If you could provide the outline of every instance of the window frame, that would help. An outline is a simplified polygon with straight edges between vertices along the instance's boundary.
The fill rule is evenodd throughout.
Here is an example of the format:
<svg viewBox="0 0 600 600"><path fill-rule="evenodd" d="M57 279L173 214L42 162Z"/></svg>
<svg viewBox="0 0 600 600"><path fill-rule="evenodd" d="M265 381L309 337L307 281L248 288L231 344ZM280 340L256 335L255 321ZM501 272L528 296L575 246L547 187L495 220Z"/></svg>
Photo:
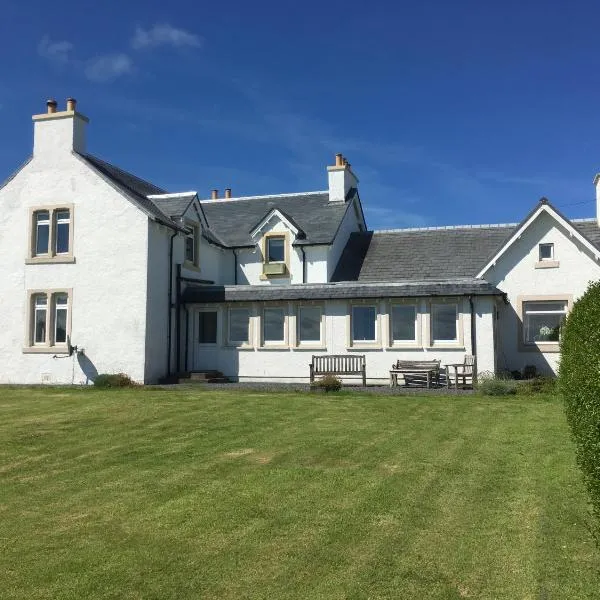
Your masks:
<svg viewBox="0 0 600 600"><path fill-rule="evenodd" d="M354 302L350 304L347 316L347 344L348 348L377 348L381 347L380 316L381 312L378 302L366 302ZM375 339L371 340L354 340L354 310L360 308L372 308L374 311L374 329Z"/></svg>
<svg viewBox="0 0 600 600"><path fill-rule="evenodd" d="M291 277L290 262L290 256L291 248L289 231L271 231L264 234L260 242L260 246L262 257L262 272L260 276L260 280L265 280L277 278L283 278L288 279ZM278 238L283 239L284 249L284 259L281 261L269 261L268 253L270 240L274 238ZM270 272L270 265L275 272Z"/></svg>
<svg viewBox="0 0 600 600"><path fill-rule="evenodd" d="M260 335L260 342L261 348L289 348L289 317L290 313L288 305L277 303L266 303L261 307L260 314L260 323L259 327ZM265 326L265 312L268 310L281 310L283 314L283 340L266 340L264 328Z"/></svg>
<svg viewBox="0 0 600 600"><path fill-rule="evenodd" d="M42 353L63 354L67 353L71 334L72 314L72 288L53 288L51 289L32 289L27 291L26 304L25 308L26 314L25 322L26 326L24 345L22 351L24 353ZM42 295L46 296L46 314L45 335L43 341L36 341L36 316L37 310L36 299ZM65 342L56 342L57 306L57 300L58 296L66 296L67 302L61 310L66 310Z"/></svg>
<svg viewBox="0 0 600 600"><path fill-rule="evenodd" d="M554 246L554 242L544 242L538 244L538 261L543 262L554 261L555 259ZM550 257L542 257L542 247L546 248L550 247Z"/></svg>
<svg viewBox="0 0 600 600"><path fill-rule="evenodd" d="M464 299L455 297L438 297L427 300L427 339L430 348L449 348L460 349L464 348L464 334L463 305ZM454 305L456 313L455 328L456 326L456 338L453 340L438 340L434 339L434 328L433 324L435 308L438 305Z"/></svg>
<svg viewBox="0 0 600 600"><path fill-rule="evenodd" d="M525 320L526 314L525 307L527 303L561 302L565 302L565 310L564 314L565 318L571 311L573 302L573 296L565 294L563 295L543 295L529 296L525 295L517 297L518 331L518 347L520 351L538 351L544 353L558 353L560 350L560 339L557 341L539 341L529 342L525 341Z"/></svg>
<svg viewBox="0 0 600 600"><path fill-rule="evenodd" d="M184 242L184 267L190 269L199 270L199 264L200 253L199 248L200 232L200 228L198 223L194 221L186 220L184 225L191 231L185 235ZM188 239L193 239L193 260L189 260L187 256L187 243Z"/></svg>
<svg viewBox="0 0 600 600"><path fill-rule="evenodd" d="M418 302L414 300L403 301L400 299L394 299L389 302L388 325L389 346L396 348L404 347L413 348L422 346L421 335L421 313ZM404 307L409 306L413 308L415 318L414 322L415 332L415 336L413 340L395 340L393 335L394 329L393 311L396 306L400 306Z"/></svg>
<svg viewBox="0 0 600 600"><path fill-rule="evenodd" d="M74 204L64 203L62 204L36 206L29 208L28 243L28 248L25 261L26 264L65 263L74 263ZM68 223L69 227L68 242L68 252L57 252L58 228L58 213L67 211L69 214ZM37 244L38 234L37 215L42 212L48 212L48 241L47 252L37 254ZM64 218L60 223L65 223Z"/></svg>
<svg viewBox="0 0 600 600"><path fill-rule="evenodd" d="M247 304L233 304L226 306L225 317L226 315L226 327L223 328L224 338L224 344L227 346L239 348L254 348L254 311L252 306ZM246 310L248 313L248 337L247 341L231 340L231 312L236 310Z"/></svg>
<svg viewBox="0 0 600 600"><path fill-rule="evenodd" d="M196 311L197 316L195 328L197 335L197 339L196 343L200 346L205 347L213 347L217 345L219 340L219 312L218 308L214 307L215 308L206 307L208 308L201 308ZM200 313L215 313L215 342L206 342L200 341Z"/></svg>
<svg viewBox="0 0 600 600"><path fill-rule="evenodd" d="M323 304L307 303L300 303L296 305L295 315L296 321L295 327L296 343L297 348L313 349L318 348L320 349L326 347L325 338L325 312ZM300 336L301 324L301 314L303 309L309 309L318 310L320 314L319 321L319 340L309 340L303 341Z"/></svg>

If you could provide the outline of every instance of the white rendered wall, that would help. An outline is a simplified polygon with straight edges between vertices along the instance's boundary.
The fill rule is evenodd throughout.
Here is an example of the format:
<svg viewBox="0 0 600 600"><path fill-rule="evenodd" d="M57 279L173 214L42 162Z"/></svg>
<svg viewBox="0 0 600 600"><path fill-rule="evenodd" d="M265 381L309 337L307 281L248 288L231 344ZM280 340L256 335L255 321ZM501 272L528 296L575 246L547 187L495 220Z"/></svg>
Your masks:
<svg viewBox="0 0 600 600"><path fill-rule="evenodd" d="M466 298L460 300L462 342L442 347L430 347L428 316L420 319L421 346L412 348L390 347L389 324L389 302L385 300L375 300L367 304L376 304L378 311L378 342L360 347L350 347L348 342L349 312L351 304L345 301L329 301L315 304L324 307L324 320L323 327L325 343L321 346L299 347L295 342L297 302L283 303L288 313L287 328L287 344L285 348L270 349L260 346L260 316L265 303L252 303L252 346L244 349L226 346L224 338L226 307L222 305L203 305L206 309L219 311L218 344L204 347L197 345L195 320L190 324L189 353L191 370L218 369L233 380L252 381L307 382L312 354L365 354L367 362L367 379L370 384L388 383L391 364L399 359L414 360L441 360L442 365L462 362L465 354L471 354L471 332L469 303ZM481 369L494 370L493 344L488 338L493 326L493 299L475 299L478 333L478 354L481 353ZM428 301L422 298L418 305L422 314L427 313ZM189 306L192 315L202 306ZM347 378L348 382L360 380ZM485 348L486 340L491 347Z"/></svg>
<svg viewBox="0 0 600 600"><path fill-rule="evenodd" d="M522 370L525 365L535 365L540 372L549 373L556 371L560 355L556 352L541 352L535 348L525 351L520 347L518 310L519 296L533 296L541 299L545 296L572 296L573 302L584 293L589 281L600 279L600 266L587 250L573 238L547 213L542 213L538 218L486 274L484 278L506 293L509 304L499 303L498 336L498 368L510 370ZM535 268L538 258L538 243L554 243L555 259L560 263L558 268Z"/></svg>
<svg viewBox="0 0 600 600"><path fill-rule="evenodd" d="M355 198L349 205L337 233L332 245L328 247L329 249L327 259L327 277L326 281L330 281L351 233L359 230L359 222L357 218L357 205L358 201Z"/></svg>
<svg viewBox="0 0 600 600"><path fill-rule="evenodd" d="M34 157L0 192L0 321L0 383L85 383L97 372L124 372L138 381L144 381L146 308L147 239L148 233L147 216L125 199L80 160L68 152L47 152ZM25 354L22 350L25 344L26 321L29 310L27 304L27 289L72 288L72 343L85 348L85 356L70 358L53 358L51 354ZM48 264L26 265L30 208L48 205L60 206L65 204L74 204L74 264Z"/></svg>

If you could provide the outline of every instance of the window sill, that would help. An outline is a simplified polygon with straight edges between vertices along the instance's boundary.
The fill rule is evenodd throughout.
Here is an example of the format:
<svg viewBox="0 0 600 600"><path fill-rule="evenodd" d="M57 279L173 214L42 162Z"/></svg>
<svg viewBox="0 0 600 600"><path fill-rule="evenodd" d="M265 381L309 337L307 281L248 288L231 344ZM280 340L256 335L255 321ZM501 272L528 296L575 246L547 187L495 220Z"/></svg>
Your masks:
<svg viewBox="0 0 600 600"><path fill-rule="evenodd" d="M559 343L555 342L547 342L545 343L521 343L519 349L520 351L527 352L552 353L560 353L560 347Z"/></svg>
<svg viewBox="0 0 600 600"><path fill-rule="evenodd" d="M68 355L69 351L68 346L38 346L22 347L22 354L45 354Z"/></svg>
<svg viewBox="0 0 600 600"><path fill-rule="evenodd" d="M455 343L450 342L446 343L439 342L441 343L434 343L426 347L429 350L442 350L465 351L465 345L457 342Z"/></svg>
<svg viewBox="0 0 600 600"><path fill-rule="evenodd" d="M54 256L52 257L48 256L32 257L25 259L25 264L29 265L38 264L74 264L76 261L74 256L68 255L63 256Z"/></svg>
<svg viewBox="0 0 600 600"><path fill-rule="evenodd" d="M423 350L423 345L416 342L409 342L403 343L397 342L389 345L388 348L395 350Z"/></svg>
<svg viewBox="0 0 600 600"><path fill-rule="evenodd" d="M316 350L327 350L327 346L322 344L298 344L293 348L296 350L311 350L309 351Z"/></svg>
<svg viewBox="0 0 600 600"><path fill-rule="evenodd" d="M228 349L237 350L254 350L254 346L250 344L242 343L238 344L230 342L228 342L224 347Z"/></svg>
<svg viewBox="0 0 600 600"><path fill-rule="evenodd" d="M537 269L558 268L560 264L559 261L550 260L547 260L543 261L539 261L535 263L535 269Z"/></svg>
<svg viewBox="0 0 600 600"><path fill-rule="evenodd" d="M347 348L348 351L357 350L382 350L382 345L378 342L374 342L372 343L361 343L353 344Z"/></svg>
<svg viewBox="0 0 600 600"><path fill-rule="evenodd" d="M280 344L264 344L259 347L259 350L289 350L290 348L289 344L282 343Z"/></svg>

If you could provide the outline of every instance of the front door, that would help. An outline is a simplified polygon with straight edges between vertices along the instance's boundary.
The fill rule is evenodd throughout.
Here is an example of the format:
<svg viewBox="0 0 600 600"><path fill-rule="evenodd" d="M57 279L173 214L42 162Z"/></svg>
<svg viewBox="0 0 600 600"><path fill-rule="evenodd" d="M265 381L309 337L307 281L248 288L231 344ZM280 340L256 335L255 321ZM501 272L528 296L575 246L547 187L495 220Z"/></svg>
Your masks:
<svg viewBox="0 0 600 600"><path fill-rule="evenodd" d="M193 322L193 354L194 358L193 365L193 370L197 371L212 370L218 370L219 366L219 347L218 343L219 327L219 315L216 309L208 308L206 309L200 309L195 312Z"/></svg>

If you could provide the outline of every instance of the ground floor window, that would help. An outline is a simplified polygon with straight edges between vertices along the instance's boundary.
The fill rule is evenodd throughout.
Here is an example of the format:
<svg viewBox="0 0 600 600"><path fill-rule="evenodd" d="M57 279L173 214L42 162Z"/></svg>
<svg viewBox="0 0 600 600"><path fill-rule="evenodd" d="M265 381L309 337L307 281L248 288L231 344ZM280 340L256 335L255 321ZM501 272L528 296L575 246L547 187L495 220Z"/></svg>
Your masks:
<svg viewBox="0 0 600 600"><path fill-rule="evenodd" d="M377 341L376 330L377 311L375 306L352 306L351 322L352 342L373 342Z"/></svg>
<svg viewBox="0 0 600 600"><path fill-rule="evenodd" d="M27 337L27 345L31 347L50 347L66 345L70 334L70 321L69 317L70 305L70 297L69 292L65 291L45 290L47 291L37 291L29 293L29 323Z"/></svg>
<svg viewBox="0 0 600 600"><path fill-rule="evenodd" d="M198 342L201 344L215 344L217 341L217 311L202 311L198 313Z"/></svg>
<svg viewBox="0 0 600 600"><path fill-rule="evenodd" d="M417 338L416 332L417 314L417 310L415 304L392 304L390 313L391 325L391 342L415 342Z"/></svg>
<svg viewBox="0 0 600 600"><path fill-rule="evenodd" d="M562 323L567 313L567 301L560 301L529 301L523 302L523 324L524 342L527 344L546 343L550 342L557 343L560 339L560 331Z"/></svg>
<svg viewBox="0 0 600 600"><path fill-rule="evenodd" d="M250 318L251 314L249 308L229 308L228 329L228 342L235 345L244 344L248 344L250 341Z"/></svg>
<svg viewBox="0 0 600 600"><path fill-rule="evenodd" d="M283 344L286 340L285 330L286 320L286 312L284 308L280 307L269 307L264 309L263 313L262 328L262 339L265 344L274 343L278 343Z"/></svg>
<svg viewBox="0 0 600 600"><path fill-rule="evenodd" d="M458 330L457 324L458 318L458 307L456 303L431 303L431 337L433 342L456 342L458 338L457 334Z"/></svg>
<svg viewBox="0 0 600 600"><path fill-rule="evenodd" d="M299 343L321 343L321 330L322 310L320 307L310 306L302 306L298 308L297 321L297 337Z"/></svg>

